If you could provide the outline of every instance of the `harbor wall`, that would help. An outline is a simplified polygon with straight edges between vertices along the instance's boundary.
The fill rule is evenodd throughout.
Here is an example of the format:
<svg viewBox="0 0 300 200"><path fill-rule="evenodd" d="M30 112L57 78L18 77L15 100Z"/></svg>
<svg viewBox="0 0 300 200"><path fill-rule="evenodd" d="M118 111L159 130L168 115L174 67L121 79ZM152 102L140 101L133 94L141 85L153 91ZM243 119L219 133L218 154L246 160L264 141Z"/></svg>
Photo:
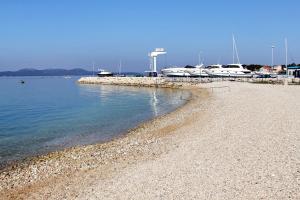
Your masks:
<svg viewBox="0 0 300 200"><path fill-rule="evenodd" d="M84 84L92 84L113 85L121 85L128 86L149 87L155 87L174 88L178 88L182 86L182 84L174 83L176 82L171 82L166 79L162 77L83 77L78 80L79 83Z"/></svg>
<svg viewBox="0 0 300 200"><path fill-rule="evenodd" d="M229 77L221 78L196 78L182 77L178 78L162 77L83 77L78 80L79 83L84 84L92 84L115 85L135 86L142 87L157 87L174 88L178 88L186 86L193 86L205 83L215 82L228 81L245 82L263 84L270 84L293 85L300 85L300 78L233 78Z"/></svg>

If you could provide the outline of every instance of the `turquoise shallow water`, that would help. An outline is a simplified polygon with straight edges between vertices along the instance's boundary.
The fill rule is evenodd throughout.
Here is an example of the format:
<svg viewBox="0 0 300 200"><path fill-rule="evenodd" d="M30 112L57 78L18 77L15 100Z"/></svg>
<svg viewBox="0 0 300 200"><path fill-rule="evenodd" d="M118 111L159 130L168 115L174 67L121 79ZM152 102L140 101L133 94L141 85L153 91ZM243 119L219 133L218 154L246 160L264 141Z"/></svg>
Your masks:
<svg viewBox="0 0 300 200"><path fill-rule="evenodd" d="M175 109L185 103L190 94L188 92L179 90L114 86L88 85L80 85L76 82L79 77L75 77L68 79L61 77L0 77L0 166L8 162L65 148L78 145L90 144L105 141L124 133L129 129L134 127L140 123L157 116L165 114ZM25 84L20 84L20 79L25 80Z"/></svg>

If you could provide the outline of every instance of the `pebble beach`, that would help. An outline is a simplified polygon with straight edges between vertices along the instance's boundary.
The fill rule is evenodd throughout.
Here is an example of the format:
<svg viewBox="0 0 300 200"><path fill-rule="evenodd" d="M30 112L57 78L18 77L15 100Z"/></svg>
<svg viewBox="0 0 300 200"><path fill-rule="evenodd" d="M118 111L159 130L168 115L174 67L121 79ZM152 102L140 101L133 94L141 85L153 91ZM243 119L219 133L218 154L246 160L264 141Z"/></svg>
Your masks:
<svg viewBox="0 0 300 200"><path fill-rule="evenodd" d="M129 131L127 135L106 143L72 148L31 159L4 169L0 172L0 193L1 199L300 199L300 87L290 85L278 85L243 83L225 81L192 85L169 85L169 87L179 87L190 90L193 94L186 104L170 114L156 118Z"/></svg>

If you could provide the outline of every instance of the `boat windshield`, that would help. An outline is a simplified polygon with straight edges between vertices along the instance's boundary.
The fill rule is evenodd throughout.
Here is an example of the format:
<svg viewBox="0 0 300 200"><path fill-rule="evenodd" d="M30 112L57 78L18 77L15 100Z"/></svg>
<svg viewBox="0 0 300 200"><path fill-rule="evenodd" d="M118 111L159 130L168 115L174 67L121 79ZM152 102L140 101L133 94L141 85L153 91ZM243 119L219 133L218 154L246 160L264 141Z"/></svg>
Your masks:
<svg viewBox="0 0 300 200"><path fill-rule="evenodd" d="M209 69L219 68L219 66L207 66L208 70Z"/></svg>
<svg viewBox="0 0 300 200"><path fill-rule="evenodd" d="M226 65L222 67L226 68L240 68L240 66L238 65Z"/></svg>

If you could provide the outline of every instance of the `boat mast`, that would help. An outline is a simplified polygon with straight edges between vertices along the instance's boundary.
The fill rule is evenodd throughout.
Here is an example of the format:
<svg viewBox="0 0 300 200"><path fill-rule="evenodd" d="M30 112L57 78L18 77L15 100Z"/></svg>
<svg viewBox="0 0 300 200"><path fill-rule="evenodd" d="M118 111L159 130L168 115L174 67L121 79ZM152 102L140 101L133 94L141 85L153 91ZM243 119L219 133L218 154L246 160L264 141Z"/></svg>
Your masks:
<svg viewBox="0 0 300 200"><path fill-rule="evenodd" d="M93 66L93 77L94 75L94 70L95 72L94 67L94 60L92 64Z"/></svg>
<svg viewBox="0 0 300 200"><path fill-rule="evenodd" d="M200 68L201 65L201 50L198 55L198 64ZM201 76L201 68L200 70L200 78Z"/></svg>
<svg viewBox="0 0 300 200"><path fill-rule="evenodd" d="M285 56L286 70L286 75L288 75L288 42L286 37L285 40Z"/></svg>
<svg viewBox="0 0 300 200"><path fill-rule="evenodd" d="M198 63L199 67L203 62L200 61L202 61L201 58L201 52L202 54L201 50L198 55Z"/></svg>
<svg viewBox="0 0 300 200"><path fill-rule="evenodd" d="M119 76L121 73L122 61L120 59L119 68Z"/></svg>
<svg viewBox="0 0 300 200"><path fill-rule="evenodd" d="M235 62L235 53L237 58L238 64L240 64L240 60L239 57L236 43L234 35L232 35L233 37L233 65Z"/></svg>
<svg viewBox="0 0 300 200"><path fill-rule="evenodd" d="M232 33L232 49L233 53L232 51L233 59L233 63L235 63L235 49L234 40L234 36Z"/></svg>

